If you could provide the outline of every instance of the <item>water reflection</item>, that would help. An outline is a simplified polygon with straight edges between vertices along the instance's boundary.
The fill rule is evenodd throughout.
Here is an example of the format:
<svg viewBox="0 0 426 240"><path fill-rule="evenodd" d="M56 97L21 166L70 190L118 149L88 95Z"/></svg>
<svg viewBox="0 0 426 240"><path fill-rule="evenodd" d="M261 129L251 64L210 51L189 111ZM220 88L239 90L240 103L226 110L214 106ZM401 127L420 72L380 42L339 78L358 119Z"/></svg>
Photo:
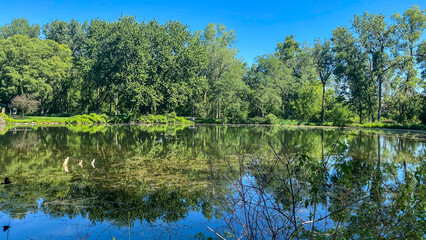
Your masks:
<svg viewBox="0 0 426 240"><path fill-rule="evenodd" d="M326 222L316 223L313 215L297 213L301 222L314 221L308 228L324 232L330 231L339 225L348 229L368 223L383 223L383 218L392 217L396 220L403 213L401 209L381 215L376 211L389 211L380 206L396 203L399 207L408 206L397 202L423 189L415 188L422 180L417 180L414 173L425 158L425 141L421 135L404 135L384 132L352 131L345 132L341 142L335 143L341 134L337 130L285 128L204 126L195 128L156 126L149 127L135 126L71 126L67 127L26 128L9 130L0 136L0 177L10 177L14 184L0 188L0 206L2 225L9 217L18 224L36 216L48 216L47 221L54 229L58 221L70 223L74 218L80 221L89 220L89 226L101 225L120 236L120 228L126 229L141 237L137 230L150 224L164 223L162 232L175 223L180 224L174 234L179 237L184 231L187 236L194 236L199 232L205 232L209 237L214 234L206 229L207 225L219 231L226 225L223 221L229 207L226 197L236 197L236 192L230 183L239 182L241 175L240 162L244 161L244 175L256 186L264 185L265 191L285 210L295 202L282 179L292 179L297 182L300 193L298 204L301 212L308 210L318 219L347 205L343 214L329 215ZM279 156L303 152L314 162L301 166L293 163L290 170L274 161L276 155L271 149L271 145ZM379 217L375 219L351 219L347 216L364 214ZM44 235L52 229L44 228L21 237ZM418 204L414 204L415 198L411 197L410 204L420 209ZM370 198L366 207L366 201L356 201L366 197ZM401 185L407 188L402 196ZM205 225L196 224L203 219ZM424 205L424 201L417 199L418 203ZM78 227L74 226L72 230L78 232ZM62 236L50 234L53 238ZM395 220L387 224L395 224Z"/></svg>

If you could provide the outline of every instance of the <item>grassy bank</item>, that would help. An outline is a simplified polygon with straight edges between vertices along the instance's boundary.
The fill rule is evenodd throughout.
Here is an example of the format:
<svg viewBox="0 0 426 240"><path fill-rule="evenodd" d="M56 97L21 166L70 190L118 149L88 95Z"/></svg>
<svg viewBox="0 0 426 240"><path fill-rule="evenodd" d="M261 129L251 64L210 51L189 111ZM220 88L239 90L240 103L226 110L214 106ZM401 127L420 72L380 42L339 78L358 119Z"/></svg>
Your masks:
<svg viewBox="0 0 426 240"><path fill-rule="evenodd" d="M21 116L11 117L4 114L0 115L0 124L8 124L27 125L31 124L34 125L67 124L83 124L87 125L96 124L104 124L109 123L113 124L118 123L151 124L166 124L170 125L185 124L192 124L193 122L182 117L178 117L175 113L164 115L153 115L141 116L131 115L112 116L108 116L104 114L100 115L92 113L88 115L85 114L81 115L76 115L67 117L47 116Z"/></svg>
<svg viewBox="0 0 426 240"><path fill-rule="evenodd" d="M202 124L241 124L264 125L300 126L330 126L339 127L343 125L330 122L318 123L293 120L279 119L273 117L275 116L267 116L263 118L231 119L198 118L193 122L183 117L179 117L174 113L163 115L152 115L140 116L129 114L130 115L113 116L92 114L86 115L77 115L68 117L46 116L42 117L36 116L21 117L17 118L12 118L4 114L0 114L0 124L18 124L26 125L31 124L35 125L66 124L83 124L87 125L94 124L104 124L108 123L113 124L131 123L136 124L163 124L168 125L191 124L195 123ZM366 128L400 129L415 130L426 130L426 125L420 124L377 123L367 123L363 124L353 123L348 123L344 124L345 127Z"/></svg>
<svg viewBox="0 0 426 240"><path fill-rule="evenodd" d="M337 123L329 122L319 123L302 121L294 120L278 119L271 117L266 117L264 118L250 118L238 120L228 119L222 119L200 118L196 119L194 123L203 124L244 124L267 125L295 126L320 126L337 127L341 127L342 125ZM353 123L348 123L342 124L346 127L365 128L374 128L393 129L426 130L426 125L422 124L410 124L388 123L382 123L378 122L376 123L367 123L363 124Z"/></svg>

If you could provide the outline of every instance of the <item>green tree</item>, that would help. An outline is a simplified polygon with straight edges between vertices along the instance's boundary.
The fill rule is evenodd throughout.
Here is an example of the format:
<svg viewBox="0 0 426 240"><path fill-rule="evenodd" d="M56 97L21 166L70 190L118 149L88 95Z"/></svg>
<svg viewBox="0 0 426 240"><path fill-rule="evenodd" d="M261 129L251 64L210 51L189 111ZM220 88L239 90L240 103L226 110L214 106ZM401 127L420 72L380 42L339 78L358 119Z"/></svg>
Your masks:
<svg viewBox="0 0 426 240"><path fill-rule="evenodd" d="M321 118L321 122L325 121L324 120L325 108L325 88L328 81L332 75L335 69L335 53L332 49L332 44L330 40L325 40L323 44L318 39L314 46L313 53L314 60L315 66L319 76L322 86L322 97Z"/></svg>
<svg viewBox="0 0 426 240"><path fill-rule="evenodd" d="M79 56L83 53L83 48L86 37L86 33L88 22L81 23L74 19L69 22L57 20L52 21L48 23L43 26L43 33L46 38L54 41L60 44L66 44L70 48L72 52L74 57Z"/></svg>
<svg viewBox="0 0 426 240"><path fill-rule="evenodd" d="M241 63L243 62L236 57L237 50L234 45L236 41L236 36L234 30L227 30L224 25L211 23L205 28L204 32L196 32L200 37L201 42L206 50L207 63L202 73L207 80L208 86L204 90L203 103L199 105L204 108L204 114L216 116L216 118L220 118L224 115L222 110L227 108L229 106L223 106L223 104L229 105L230 108L235 108L244 111L244 106L241 105L243 101L240 97L245 88L242 79L243 75L242 73L244 65ZM236 92L235 99L231 100L228 98L231 96L229 91L223 86L229 86L231 87L230 91ZM244 112L241 116L245 116ZM235 106L230 105L235 104ZM228 110L224 112L229 112Z"/></svg>
<svg viewBox="0 0 426 240"><path fill-rule="evenodd" d="M195 99L201 99L201 93L206 81L204 76L202 76L202 70L206 63L205 50L200 42L198 37L191 34L187 26L177 21L170 21L163 25L159 25L157 21L153 21L148 24L149 48L150 60L148 66L148 78L149 84L156 93L157 98L155 107L150 110L160 112L160 113L177 111L180 113L190 114Z"/></svg>
<svg viewBox="0 0 426 240"><path fill-rule="evenodd" d="M415 55L420 42L420 39L426 27L426 10L421 11L418 6L414 6L407 10L406 10L402 16L398 12L391 17L395 21L396 32L399 39L399 49L401 52L402 56L400 69L401 75L405 75L405 79L401 80L394 84L396 88L395 90L399 105L399 122L402 122L408 119L406 112L407 105L413 98L416 93L416 89L421 80L418 77ZM400 77L396 79L400 80Z"/></svg>
<svg viewBox="0 0 426 240"><path fill-rule="evenodd" d="M426 80L426 40L420 43L418 48L417 50L416 59L418 64L420 64L420 65L421 71L422 69L421 75L423 79L423 81ZM422 84L424 84L423 82Z"/></svg>
<svg viewBox="0 0 426 240"><path fill-rule="evenodd" d="M281 84L282 76L283 75L279 66L283 66L282 62L273 55L266 55L264 56L259 56L256 60L256 64L253 65L247 74L244 80L247 85L250 89L249 95L249 100L254 107L260 111L255 111L263 118L270 113L276 114L282 105L282 98L279 93L284 93L285 84Z"/></svg>
<svg viewBox="0 0 426 240"><path fill-rule="evenodd" d="M318 75L315 68L313 53L313 50L305 44L301 45L295 40L293 35L290 36L287 36L283 43L278 43L275 54L288 70L285 70L283 76L285 80L280 83L281 86L287 86L285 87L291 91L284 90L281 94L283 102L284 117L286 118L310 121L317 121L320 111L320 104L319 99L321 99L318 89Z"/></svg>
<svg viewBox="0 0 426 240"><path fill-rule="evenodd" d="M373 78L378 87L377 97L378 99L378 106L377 119L380 123L382 114L382 93L383 84L388 82L390 79L390 75L394 69L395 65L395 60L391 55L392 49L395 45L394 33L395 29L387 24L385 20L385 16L381 14L376 15L365 12L362 16L356 14L352 22L352 24L358 37L357 42L358 40L363 51L368 55L369 65L369 70L370 72L369 77ZM372 119L374 122L374 117Z"/></svg>
<svg viewBox="0 0 426 240"><path fill-rule="evenodd" d="M339 83L342 97L351 103L358 113L360 123L364 123L364 117L372 113L371 105L372 107L374 104L374 95L375 89L373 79L368 75L371 73L368 68L369 67L367 54L363 52L357 44L356 40L347 28L338 27L337 29L333 30L333 50L336 54L336 65L335 74Z"/></svg>
<svg viewBox="0 0 426 240"><path fill-rule="evenodd" d="M86 83L86 89L83 96L92 104L92 110L101 113L108 108L111 114L113 103L117 114L121 99L126 99L129 94L134 94L134 104L124 101L123 104L126 108L121 110L136 108L142 91L140 90L144 88L144 79L146 78L147 52L143 49L148 46L141 37L142 33L140 26L136 21L134 17L122 17L117 22L109 23L105 21L93 20L88 28L88 38L87 42L88 46L86 53L89 59L89 67L85 75Z"/></svg>
<svg viewBox="0 0 426 240"><path fill-rule="evenodd" d="M40 34L40 27L38 24L30 25L26 19L22 18L18 19L14 18L11 23L5 25L1 27L0 28L0 37L7 38L17 34L27 36L30 38L38 38Z"/></svg>
<svg viewBox="0 0 426 240"><path fill-rule="evenodd" d="M3 98L6 102L10 102L12 98L18 95L33 94L37 97L40 102L41 113L45 114L45 108L51 101L56 89L60 88L68 78L71 65L71 51L66 45L62 45L50 40L42 40L35 38L30 38L19 34L0 41L0 77L1 83L0 90ZM64 96L55 96L59 98Z"/></svg>

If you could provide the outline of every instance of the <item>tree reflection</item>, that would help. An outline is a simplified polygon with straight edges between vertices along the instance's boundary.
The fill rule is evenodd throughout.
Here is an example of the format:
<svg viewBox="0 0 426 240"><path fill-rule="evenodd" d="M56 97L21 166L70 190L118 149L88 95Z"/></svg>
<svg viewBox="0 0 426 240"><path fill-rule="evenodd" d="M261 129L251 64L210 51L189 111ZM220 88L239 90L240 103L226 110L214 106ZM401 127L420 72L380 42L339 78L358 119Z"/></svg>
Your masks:
<svg viewBox="0 0 426 240"><path fill-rule="evenodd" d="M0 210L14 218L22 219L29 213L41 212L52 217L86 217L94 222L110 221L120 226L130 226L139 221L153 222L157 221L174 222L186 218L191 211L200 211L207 219L220 218L233 212L228 200L238 201L239 194L256 192L257 196L268 196L263 201L262 213L271 213L264 225L253 226L251 236L258 237L256 230L272 229L268 238L308 238L312 237L333 238L415 238L424 236L425 162L425 150L424 141L394 134L354 131L341 132L329 129L278 128L254 127L198 126L194 128L159 126L146 127L142 126L69 126L55 127L21 128L5 132L0 137L0 170L2 177L9 176L14 183L0 188ZM64 160L69 157L66 166L68 171L64 171ZM242 228L234 228L236 237ZM83 160L82 168L77 164ZM244 191L235 187L246 187Z"/></svg>
<svg viewBox="0 0 426 240"><path fill-rule="evenodd" d="M228 214L225 218L228 228L236 239L311 239L422 239L425 235L426 227L424 219L426 194L424 184L426 163L417 160L424 158L421 142L419 148L409 149L411 168L403 167L404 163L390 156L399 147L393 142L389 142L386 135L359 132L360 134L337 137L334 144L327 144L323 147L324 136L320 133L320 144L321 152L328 152L318 157L313 147L302 148L302 144L295 148L292 141L281 141L276 145L276 138L281 136L274 135L266 139L274 156L268 155L247 156L239 162L239 171L229 173L228 178L234 191L230 193L223 193L222 201L228 204ZM222 237L220 231L216 231L217 236ZM288 142L293 145L287 146Z"/></svg>

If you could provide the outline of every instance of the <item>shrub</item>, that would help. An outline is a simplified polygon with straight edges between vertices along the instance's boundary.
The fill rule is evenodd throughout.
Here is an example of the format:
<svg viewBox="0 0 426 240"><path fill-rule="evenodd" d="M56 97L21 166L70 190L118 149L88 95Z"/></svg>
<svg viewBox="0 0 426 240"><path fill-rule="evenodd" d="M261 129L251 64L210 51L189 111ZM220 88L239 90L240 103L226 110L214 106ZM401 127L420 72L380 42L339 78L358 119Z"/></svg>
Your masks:
<svg viewBox="0 0 426 240"><path fill-rule="evenodd" d="M38 101L34 95L28 94L22 94L24 95L15 96L12 100L10 106L21 110L22 111L22 115L26 115L25 114L37 112L40 106L40 101Z"/></svg>
<svg viewBox="0 0 426 240"><path fill-rule="evenodd" d="M139 116L132 114L130 114L126 116L114 116L109 119L109 122L116 123L124 123L135 122L147 124L189 124L193 122L188 120L183 117L178 117L177 118L176 113L172 112L165 115L155 115L151 114L143 116Z"/></svg>
<svg viewBox="0 0 426 240"><path fill-rule="evenodd" d="M349 119L353 119L354 115L352 111L346 106L344 106L340 103L337 103L331 111L328 111L326 116L328 121L334 122L333 123L333 125L339 126L343 126L353 122Z"/></svg>
<svg viewBox="0 0 426 240"><path fill-rule="evenodd" d="M166 114L166 117L169 119L175 119L177 116L175 112L171 112L171 113Z"/></svg>
<svg viewBox="0 0 426 240"><path fill-rule="evenodd" d="M85 124L102 123L106 123L107 121L107 116L103 114L104 115L98 115L94 113L89 114L91 115L85 115L87 114L81 115L76 115L67 120L66 123L71 124Z"/></svg>
<svg viewBox="0 0 426 240"><path fill-rule="evenodd" d="M14 122L14 120L5 114L4 113L0 113L0 123L4 123L2 122L9 124Z"/></svg>
<svg viewBox="0 0 426 240"><path fill-rule="evenodd" d="M277 120L277 117L273 114L271 113L265 116L265 118L267 123L271 124L275 124Z"/></svg>

